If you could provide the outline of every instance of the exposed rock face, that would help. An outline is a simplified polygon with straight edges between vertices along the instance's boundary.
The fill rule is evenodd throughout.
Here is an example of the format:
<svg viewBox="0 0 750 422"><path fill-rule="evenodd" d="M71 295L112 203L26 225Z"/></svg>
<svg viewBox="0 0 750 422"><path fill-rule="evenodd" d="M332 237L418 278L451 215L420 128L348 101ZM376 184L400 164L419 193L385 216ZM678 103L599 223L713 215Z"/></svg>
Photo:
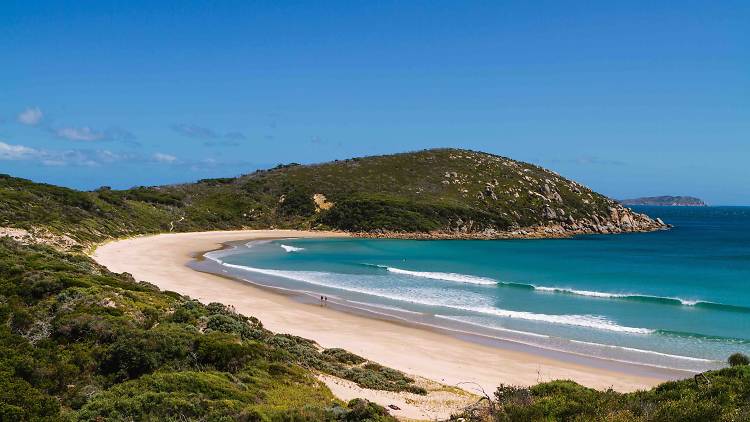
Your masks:
<svg viewBox="0 0 750 422"><path fill-rule="evenodd" d="M561 220L558 222L529 227L518 228L507 231L500 231L491 228L482 230L475 230L473 220L460 220L455 222L455 226L449 231L438 231L427 233L412 233L384 231L353 234L360 237L419 239L516 239L563 238L577 235L592 234L613 234L635 232L647 232L667 229L672 226L664 223L661 219L652 219L646 215L615 204L610 210L610 214L606 216L593 215L589 218L576 220L571 215L563 218L550 208L545 208L544 213L548 218Z"/></svg>
<svg viewBox="0 0 750 422"><path fill-rule="evenodd" d="M315 211L319 213L319 212L327 210L331 208L334 204L328 201L325 195L320 193L313 194L313 199L316 208Z"/></svg>

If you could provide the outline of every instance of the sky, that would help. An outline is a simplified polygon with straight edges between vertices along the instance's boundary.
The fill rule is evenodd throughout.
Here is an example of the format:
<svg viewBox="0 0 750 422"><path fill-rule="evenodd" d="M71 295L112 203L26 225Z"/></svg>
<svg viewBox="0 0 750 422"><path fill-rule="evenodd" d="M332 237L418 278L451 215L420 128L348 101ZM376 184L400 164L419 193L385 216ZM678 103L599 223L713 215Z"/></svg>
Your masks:
<svg viewBox="0 0 750 422"><path fill-rule="evenodd" d="M229 177L289 162L309 163L438 147L453 147L480 150L542 165L614 198L669 194L698 196L715 205L750 205L750 1L625 2L569 1L232 1L210 2L186 1L4 1L0 2L0 173L82 189L188 182L207 177Z"/></svg>

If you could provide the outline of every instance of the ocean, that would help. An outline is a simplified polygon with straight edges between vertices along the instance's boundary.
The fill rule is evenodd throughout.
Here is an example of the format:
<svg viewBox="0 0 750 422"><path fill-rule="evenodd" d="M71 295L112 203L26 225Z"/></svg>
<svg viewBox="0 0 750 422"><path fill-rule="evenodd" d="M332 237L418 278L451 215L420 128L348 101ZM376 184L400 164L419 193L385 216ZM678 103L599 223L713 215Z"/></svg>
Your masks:
<svg viewBox="0 0 750 422"><path fill-rule="evenodd" d="M447 240L425 241L349 238L258 241L206 254L225 274L273 287L326 296L336 303L416 322L572 355L695 372L721 367L732 352L750 353L750 207L633 207L675 226L671 231L615 235L588 235L565 239L535 240Z"/></svg>

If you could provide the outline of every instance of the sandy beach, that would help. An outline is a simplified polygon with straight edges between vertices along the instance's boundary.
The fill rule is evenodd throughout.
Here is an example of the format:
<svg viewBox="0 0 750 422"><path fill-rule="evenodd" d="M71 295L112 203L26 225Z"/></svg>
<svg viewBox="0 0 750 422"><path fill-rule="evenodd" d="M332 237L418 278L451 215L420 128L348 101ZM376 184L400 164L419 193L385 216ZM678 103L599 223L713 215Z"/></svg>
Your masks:
<svg viewBox="0 0 750 422"><path fill-rule="evenodd" d="M165 234L114 241L100 246L92 253L93 259L115 272L129 272L137 279L150 282L165 290L175 291L206 303L219 302L234 306L238 312L257 317L272 331L292 334L315 340L323 347L340 347L382 364L425 379L452 386L462 383L475 383L490 392L499 384L531 385L554 379L571 379L581 384L600 389L611 388L624 392L651 387L661 382L663 378L637 375L623 371L596 368L534 354L504 349L462 340L450 335L394 322L371 318L310 304L304 304L289 297L234 280L193 270L185 265L207 251L220 248L224 242L274 238L344 236L340 233L273 230ZM394 402L393 393L370 392L323 377L333 392L342 399L360 395L385 405ZM449 410L417 405L404 411L401 416L415 419L447 416ZM407 405L412 400L402 400Z"/></svg>

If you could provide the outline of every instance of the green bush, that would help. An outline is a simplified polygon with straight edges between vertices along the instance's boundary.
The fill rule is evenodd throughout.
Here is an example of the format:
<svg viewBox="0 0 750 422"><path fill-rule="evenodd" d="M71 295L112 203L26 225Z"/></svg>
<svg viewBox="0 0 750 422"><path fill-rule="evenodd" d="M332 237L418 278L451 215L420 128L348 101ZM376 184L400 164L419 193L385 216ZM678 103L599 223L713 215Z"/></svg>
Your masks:
<svg viewBox="0 0 750 422"><path fill-rule="evenodd" d="M393 420L384 408L376 404L363 399L354 399L348 402L347 406L350 410L344 416L343 420L347 421L368 422L388 421Z"/></svg>
<svg viewBox="0 0 750 422"><path fill-rule="evenodd" d="M343 349L337 348L331 348L323 350L323 354L333 359L334 361L345 364L356 365L361 364L367 360L355 354L349 352Z"/></svg>
<svg viewBox="0 0 750 422"><path fill-rule="evenodd" d="M138 188L133 188L126 191L122 195L125 199L150 203L175 206L181 204L181 196L172 192L164 191L158 188L136 187Z"/></svg>
<svg viewBox="0 0 750 422"><path fill-rule="evenodd" d="M729 365L732 367L746 365L750 365L750 359L749 357L741 353L736 353L729 356L728 361Z"/></svg>
<svg viewBox="0 0 750 422"><path fill-rule="evenodd" d="M144 374L149 373L156 369L160 365L160 360L158 354L150 349L144 340L137 337L133 338L129 336L126 338L123 336L110 346L104 355L101 366L102 373L114 375L115 379L119 381L136 378Z"/></svg>
<svg viewBox="0 0 750 422"><path fill-rule="evenodd" d="M211 332L198 338L196 350L197 356L200 363L217 369L221 371L235 372L242 368L245 363L251 359L260 357L263 353L262 348L259 344L248 341L243 343L238 337L219 332Z"/></svg>
<svg viewBox="0 0 750 422"><path fill-rule="evenodd" d="M307 217L311 215L315 212L315 204L312 197L314 195L308 190L298 186L292 186L287 186L283 195L283 200L279 206L279 213L283 216L298 216Z"/></svg>
<svg viewBox="0 0 750 422"><path fill-rule="evenodd" d="M527 387L500 386L495 393L492 405L455 415L452 419L463 418L467 420L492 422L505 421L656 421L662 422L750 420L750 366L741 365L716 371L709 371L694 379L667 382L649 390L623 394L611 390L599 391L581 386L571 381L554 381Z"/></svg>

